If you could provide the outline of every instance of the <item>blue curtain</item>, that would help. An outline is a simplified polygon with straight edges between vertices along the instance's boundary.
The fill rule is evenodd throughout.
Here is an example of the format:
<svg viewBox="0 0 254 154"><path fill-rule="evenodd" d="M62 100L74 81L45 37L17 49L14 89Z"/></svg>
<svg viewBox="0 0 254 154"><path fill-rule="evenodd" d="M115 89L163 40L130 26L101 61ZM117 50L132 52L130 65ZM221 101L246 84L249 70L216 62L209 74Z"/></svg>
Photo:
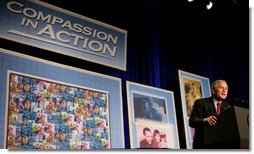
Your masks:
<svg viewBox="0 0 254 154"><path fill-rule="evenodd" d="M109 68L106 69L105 72L123 79L123 88L124 118L127 119L125 123L126 137L126 147L129 147L128 133L128 117L126 97L125 82L127 80L173 91L175 96L175 102L179 133L180 143L181 148L185 148L182 111L178 74L179 69L209 78L211 83L218 79L223 79L227 81L229 86L229 91L228 100L231 104L247 108L249 108L248 99L249 101L249 55L248 20L242 17L248 15L247 9L243 11L242 6L237 6L233 4L228 6L228 10L226 12L223 7L217 6L212 10L209 11L201 8L182 8L177 10L172 7L159 6L150 1L140 1L133 7L128 6L131 11L128 15L127 22L121 27L128 31L127 66L127 71L124 72Z"/></svg>

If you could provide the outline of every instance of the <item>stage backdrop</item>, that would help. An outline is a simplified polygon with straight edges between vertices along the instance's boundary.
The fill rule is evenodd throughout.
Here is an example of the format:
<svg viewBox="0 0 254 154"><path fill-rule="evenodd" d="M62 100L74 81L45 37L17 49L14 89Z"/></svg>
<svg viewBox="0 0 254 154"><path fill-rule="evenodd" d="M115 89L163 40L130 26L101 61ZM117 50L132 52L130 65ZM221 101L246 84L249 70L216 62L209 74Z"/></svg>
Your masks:
<svg viewBox="0 0 254 154"><path fill-rule="evenodd" d="M123 116L122 114L121 79L71 67L28 56L4 49L0 49L0 87L1 91L0 96L1 100L0 121L2 125L0 125L0 148L19 149L104 149L125 148L124 141Z"/></svg>
<svg viewBox="0 0 254 154"><path fill-rule="evenodd" d="M127 35L127 31L121 29L89 18L45 3L40 1L28 0L11 1L7 0L2 0L0 6L0 36L6 39L33 46L70 56L105 65L123 70L126 70L126 57Z"/></svg>

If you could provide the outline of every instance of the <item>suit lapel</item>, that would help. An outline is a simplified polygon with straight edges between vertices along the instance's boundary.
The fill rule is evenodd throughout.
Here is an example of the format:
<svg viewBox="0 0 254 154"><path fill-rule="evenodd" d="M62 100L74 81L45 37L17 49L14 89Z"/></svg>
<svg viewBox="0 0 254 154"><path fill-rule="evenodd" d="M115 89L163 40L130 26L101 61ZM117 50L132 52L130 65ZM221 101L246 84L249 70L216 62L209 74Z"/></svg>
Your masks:
<svg viewBox="0 0 254 154"><path fill-rule="evenodd" d="M223 112L225 108L225 104L222 100L221 105L221 112Z"/></svg>
<svg viewBox="0 0 254 154"><path fill-rule="evenodd" d="M208 106L209 104L209 109L212 115L216 115L216 110L214 104L212 96L209 100Z"/></svg>
<svg viewBox="0 0 254 154"><path fill-rule="evenodd" d="M221 110L222 112L229 108L231 106L226 103L227 102L222 101L221 106Z"/></svg>

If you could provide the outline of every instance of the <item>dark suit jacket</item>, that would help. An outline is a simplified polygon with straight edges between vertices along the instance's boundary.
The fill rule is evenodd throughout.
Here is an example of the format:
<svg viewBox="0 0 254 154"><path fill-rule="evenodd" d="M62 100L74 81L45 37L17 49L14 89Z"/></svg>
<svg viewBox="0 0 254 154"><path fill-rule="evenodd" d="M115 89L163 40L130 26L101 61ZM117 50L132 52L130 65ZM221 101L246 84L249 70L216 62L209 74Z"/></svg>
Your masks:
<svg viewBox="0 0 254 154"><path fill-rule="evenodd" d="M141 142L140 140L140 148L153 148L152 146L153 142L152 144L148 144L148 143L144 138Z"/></svg>
<svg viewBox="0 0 254 154"><path fill-rule="evenodd" d="M209 98L205 98L196 100L193 106L193 109L191 115L189 119L189 126L193 128L195 128L195 133L193 143L193 149L197 149L206 148L204 145L204 126L209 125L209 124L204 122L203 119L213 115L214 116L216 116L216 111L212 97ZM222 101L221 104L221 112L222 112L232 105L224 101Z"/></svg>

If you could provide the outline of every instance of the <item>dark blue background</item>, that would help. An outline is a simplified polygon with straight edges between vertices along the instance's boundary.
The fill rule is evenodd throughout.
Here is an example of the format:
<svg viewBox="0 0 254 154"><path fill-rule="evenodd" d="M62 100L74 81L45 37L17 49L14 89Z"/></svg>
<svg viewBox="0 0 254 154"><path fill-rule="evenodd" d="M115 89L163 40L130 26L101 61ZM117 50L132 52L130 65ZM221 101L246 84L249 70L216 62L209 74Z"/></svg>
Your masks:
<svg viewBox="0 0 254 154"><path fill-rule="evenodd" d="M126 148L129 148L129 139L128 118L126 94L126 80L173 91L174 93L180 143L180 148L186 148L179 83L178 74L178 69L206 77L210 78L210 83L217 79L223 79L227 81L229 86L229 90L228 101L232 104L249 109L249 18L248 1L232 0L211 0L215 3L211 10L206 10L205 5L206 0L195 0L191 4L184 0L122 0L114 1L110 0L104 1L95 0L91 1L65 0L44 0L44 1L62 8L123 29L128 30L127 49L127 72L89 62L40 49L1 39L0 47L34 56L64 64L117 77L122 78L124 123Z"/></svg>

